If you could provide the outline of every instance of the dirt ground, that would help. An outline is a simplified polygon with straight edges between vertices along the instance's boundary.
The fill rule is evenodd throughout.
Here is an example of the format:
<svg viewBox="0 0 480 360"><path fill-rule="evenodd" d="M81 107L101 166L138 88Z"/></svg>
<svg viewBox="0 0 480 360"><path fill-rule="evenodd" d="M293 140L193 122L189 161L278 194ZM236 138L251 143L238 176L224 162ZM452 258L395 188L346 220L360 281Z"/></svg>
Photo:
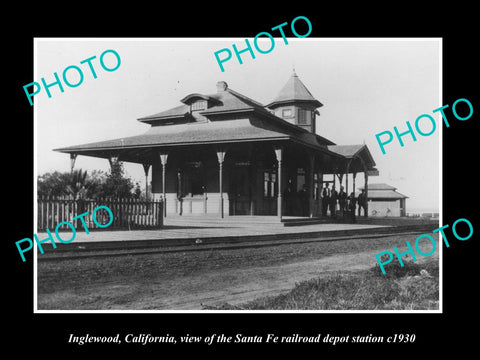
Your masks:
<svg viewBox="0 0 480 360"><path fill-rule="evenodd" d="M229 250L216 250L163 254L156 254L85 259L38 263L38 310L201 310L203 305L240 304L262 296L275 295L288 291L298 282L340 271L353 271L372 267L376 264L375 254L395 247L406 250L405 240L415 241L415 236L411 235L407 238L397 235L375 239L344 240L303 244L285 245L273 247ZM431 244L423 244L424 253L430 252ZM429 259L438 257L438 249ZM418 262L428 259L418 256Z"/></svg>

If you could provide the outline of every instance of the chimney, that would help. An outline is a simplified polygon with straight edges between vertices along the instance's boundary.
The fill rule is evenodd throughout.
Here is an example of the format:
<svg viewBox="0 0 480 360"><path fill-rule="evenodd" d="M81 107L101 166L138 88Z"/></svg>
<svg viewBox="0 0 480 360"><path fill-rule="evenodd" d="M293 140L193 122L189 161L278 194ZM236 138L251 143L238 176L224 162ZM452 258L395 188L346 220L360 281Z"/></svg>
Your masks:
<svg viewBox="0 0 480 360"><path fill-rule="evenodd" d="M228 87L228 84L224 81L219 81L219 83L218 81L216 85L217 89L217 93L218 92L226 91Z"/></svg>

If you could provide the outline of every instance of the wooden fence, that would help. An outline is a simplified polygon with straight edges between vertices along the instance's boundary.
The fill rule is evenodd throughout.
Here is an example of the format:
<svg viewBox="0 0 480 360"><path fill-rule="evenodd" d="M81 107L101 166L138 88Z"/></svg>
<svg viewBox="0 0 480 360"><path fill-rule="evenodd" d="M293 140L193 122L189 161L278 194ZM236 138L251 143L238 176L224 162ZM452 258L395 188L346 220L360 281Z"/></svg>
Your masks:
<svg viewBox="0 0 480 360"><path fill-rule="evenodd" d="M137 229L158 228L163 226L163 201L142 201L134 199L100 199L76 200L65 197L46 197L37 199L37 231L48 229L54 231L57 225L63 222L68 222L72 223L77 231L84 230L82 218L89 230L101 228L94 221L92 217L93 210L99 206L107 206L113 214L113 223L106 228L111 229ZM100 209L96 211L95 218L98 223L103 224L107 224L110 220L110 214L104 209ZM59 229L70 229L69 225L63 223ZM77 219L73 220L73 218L86 212L89 214Z"/></svg>

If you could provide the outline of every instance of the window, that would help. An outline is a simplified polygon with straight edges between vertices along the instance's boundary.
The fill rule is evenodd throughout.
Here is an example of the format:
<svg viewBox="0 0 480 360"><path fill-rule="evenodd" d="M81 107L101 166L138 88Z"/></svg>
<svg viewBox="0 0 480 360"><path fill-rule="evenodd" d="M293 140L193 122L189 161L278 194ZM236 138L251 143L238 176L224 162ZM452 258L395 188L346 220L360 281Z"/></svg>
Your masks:
<svg viewBox="0 0 480 360"><path fill-rule="evenodd" d="M311 111L306 110L302 109L298 109L298 118L297 123L300 125L310 125L311 123Z"/></svg>
<svg viewBox="0 0 480 360"><path fill-rule="evenodd" d="M272 198L277 196L277 181L276 177L277 175L275 171L271 170L264 172L264 197Z"/></svg>
<svg viewBox="0 0 480 360"><path fill-rule="evenodd" d="M283 109L282 112L282 116L283 118L287 117L291 117L293 116L292 109L288 108L287 109Z"/></svg>
<svg viewBox="0 0 480 360"><path fill-rule="evenodd" d="M199 100L191 104L191 109L192 111L205 110L207 106L207 101L205 100Z"/></svg>
<svg viewBox="0 0 480 360"><path fill-rule="evenodd" d="M306 176L305 169L301 168L297 168L297 189L296 187L297 192L301 191L302 190L304 185L306 185Z"/></svg>

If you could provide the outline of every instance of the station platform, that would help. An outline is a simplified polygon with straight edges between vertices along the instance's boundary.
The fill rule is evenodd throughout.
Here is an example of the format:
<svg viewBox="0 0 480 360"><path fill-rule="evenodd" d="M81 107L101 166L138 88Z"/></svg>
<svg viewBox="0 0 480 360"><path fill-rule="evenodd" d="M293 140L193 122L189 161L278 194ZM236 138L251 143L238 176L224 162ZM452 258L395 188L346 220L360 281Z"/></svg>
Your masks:
<svg viewBox="0 0 480 360"><path fill-rule="evenodd" d="M438 227L438 221L406 219L382 219L358 218L357 223L348 223L331 219L324 219L320 222L313 221L309 224L304 222L299 226L284 226L276 217L262 216L240 216L221 218L198 216L166 216L163 228L148 230L111 230L107 229L93 230L88 234L84 231L77 231L75 239L68 244L64 244L55 239L59 249L67 250L90 248L131 247L171 246L256 240L272 240L361 235L374 234L387 234L411 231L422 231L429 232ZM67 241L72 237L72 231L60 231L60 236ZM46 242L41 245L45 251L56 250L50 246L50 242ZM307 218L299 218L285 217L285 222L309 219ZM47 238L47 233L43 232L37 234L40 240Z"/></svg>

